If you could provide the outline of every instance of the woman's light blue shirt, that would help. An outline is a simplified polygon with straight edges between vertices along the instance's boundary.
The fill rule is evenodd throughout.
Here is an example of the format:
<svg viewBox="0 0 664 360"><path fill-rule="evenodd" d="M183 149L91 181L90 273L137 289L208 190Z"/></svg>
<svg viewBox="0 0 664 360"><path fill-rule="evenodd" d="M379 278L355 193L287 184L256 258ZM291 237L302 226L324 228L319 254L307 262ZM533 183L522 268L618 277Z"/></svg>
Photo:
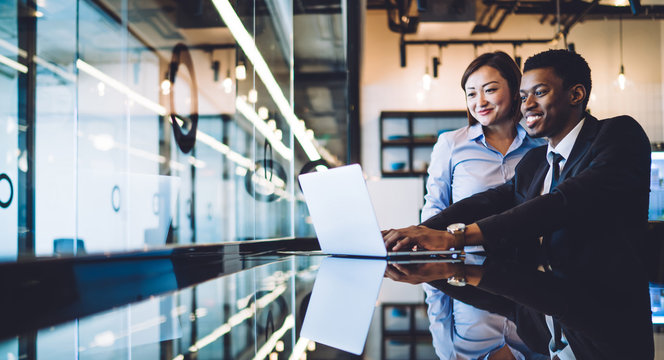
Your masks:
<svg viewBox="0 0 664 360"><path fill-rule="evenodd" d="M523 156L532 148L547 144L543 139L535 139L528 136L525 129L521 125L517 125L517 135L506 154L504 155L487 143L481 124L477 123L454 131L442 133L433 149L428 171L427 192L421 216L422 221L426 220L447 207L452 203L506 182L514 176L514 169Z"/></svg>

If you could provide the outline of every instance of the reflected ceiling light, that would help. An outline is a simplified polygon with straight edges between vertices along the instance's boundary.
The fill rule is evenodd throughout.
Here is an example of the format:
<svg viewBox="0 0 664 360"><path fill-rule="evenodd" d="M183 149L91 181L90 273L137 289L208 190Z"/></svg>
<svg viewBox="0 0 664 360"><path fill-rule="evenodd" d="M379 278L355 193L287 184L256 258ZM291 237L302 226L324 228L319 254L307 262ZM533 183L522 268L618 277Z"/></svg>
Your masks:
<svg viewBox="0 0 664 360"><path fill-rule="evenodd" d="M166 108L155 102L148 99L132 90L121 82L112 78L93 66L80 59L77 59L76 64L77 68L87 74L101 81L116 90L127 95L132 100L144 107L157 113L162 116L166 116L167 112Z"/></svg>
<svg viewBox="0 0 664 360"><path fill-rule="evenodd" d="M243 62L238 62L240 63L236 66L235 71L236 79L239 80L245 80L246 78L246 68Z"/></svg>
<svg viewBox="0 0 664 360"><path fill-rule="evenodd" d="M255 309L254 305L250 308L245 308L230 317L226 323L215 329L209 334L201 338L194 344L187 349L191 352L196 352L218 339L230 331L234 327L238 325L247 319L254 316ZM281 285L270 293L262 297L255 302L255 306L261 309L268 305L283 293L285 292L286 288L285 286ZM172 360L183 359L183 355L179 354ZM279 338L283 337L283 334L279 337ZM292 320L293 325L291 327L295 324Z"/></svg>
<svg viewBox="0 0 664 360"><path fill-rule="evenodd" d="M1 63L10 67L22 73L27 73L28 71L28 67L2 55L0 55L0 63Z"/></svg>
<svg viewBox="0 0 664 360"><path fill-rule="evenodd" d="M76 61L77 68L87 74L94 77L122 93L126 94L132 100L162 116L166 116L167 112L166 108L157 103L146 98L130 89L125 85L107 75L93 66L80 59ZM213 149L225 155L230 160L241 166L251 169L255 166L253 161L233 151L226 145L215 139L209 135L197 129L196 136L197 140L207 145ZM176 118L177 123L182 125L182 120ZM168 121L172 121L169 116Z"/></svg>
<svg viewBox="0 0 664 360"><path fill-rule="evenodd" d="M283 137L282 130L278 129L277 128L274 132L276 138L280 140L282 140Z"/></svg>
<svg viewBox="0 0 664 360"><path fill-rule="evenodd" d="M253 104L255 104L257 101L257 90L255 89L250 89L248 93L248 101Z"/></svg>
<svg viewBox="0 0 664 360"><path fill-rule="evenodd" d="M44 13L38 10L35 10L34 12L34 16L38 18L43 17L44 15Z"/></svg>
<svg viewBox="0 0 664 360"><path fill-rule="evenodd" d="M98 150L103 151L109 151L114 148L115 144L113 137L109 134L102 134L98 135L88 135L88 137L92 142L93 146Z"/></svg>
<svg viewBox="0 0 664 360"><path fill-rule="evenodd" d="M234 326L253 316L253 312L252 309L246 308L230 317L228 322L215 329L211 333L200 339L193 345L187 349L191 352L196 352L213 342L230 331L232 328Z"/></svg>
<svg viewBox="0 0 664 360"><path fill-rule="evenodd" d="M263 135L267 141L269 141L275 151L276 151L286 160L291 161L293 157L293 151L290 149L281 142L281 130L277 129L274 129L259 117L250 105L239 96L236 100L236 108L244 117L246 119L253 124L257 131ZM276 128L276 122L274 127Z"/></svg>
<svg viewBox="0 0 664 360"><path fill-rule="evenodd" d="M269 127L272 131L276 130L276 121L273 119L271 119L267 121L268 128Z"/></svg>
<svg viewBox="0 0 664 360"><path fill-rule="evenodd" d="M262 106L258 108L257 112L260 118L264 120L267 120L269 116L269 112L267 108L263 106Z"/></svg>
<svg viewBox="0 0 664 360"><path fill-rule="evenodd" d="M308 345L310 341L310 340L304 337L300 337L293 348L292 352L288 358L288 360L300 360L307 350Z"/></svg>
<svg viewBox="0 0 664 360"><path fill-rule="evenodd" d="M171 82L167 79L166 79L161 82L160 86L163 95L169 95L171 90Z"/></svg>
<svg viewBox="0 0 664 360"><path fill-rule="evenodd" d="M255 71L262 81L281 113L293 129L298 120L289 102L285 97L279 85L270 70L267 64L258 50L251 35L247 32L232 6L228 0L212 0L218 12L247 57L253 65ZM308 139L303 131L292 129L294 135L311 161L319 160L321 157L313 143Z"/></svg>
<svg viewBox="0 0 664 360"><path fill-rule="evenodd" d="M214 138L209 135L198 130L196 135L197 140L207 145L213 149L223 154L230 160L241 166L242 166L248 169L254 169L254 164L252 160L245 157L238 153L233 151L226 145Z"/></svg>
<svg viewBox="0 0 664 360"><path fill-rule="evenodd" d="M115 334L112 331L108 330L101 333L95 335L94 338L93 346L105 347L109 347L113 345L115 342L116 338Z"/></svg>
<svg viewBox="0 0 664 360"><path fill-rule="evenodd" d="M231 92L233 84L232 80L230 76L230 70L228 70L225 78L222 82L222 85L225 93L227 93L227 94Z"/></svg>
<svg viewBox="0 0 664 360"><path fill-rule="evenodd" d="M286 333L290 329L294 327L295 323L292 313L286 317L282 326L282 327L275 331L261 348L257 352L253 359L256 360L262 360L266 358L272 351L276 345L277 341L279 341Z"/></svg>
<svg viewBox="0 0 664 360"><path fill-rule="evenodd" d="M105 84L103 82L99 82L97 85L97 91L99 96L102 97L105 95Z"/></svg>
<svg viewBox="0 0 664 360"><path fill-rule="evenodd" d="M284 342L280 340L280 341L277 342L275 348L276 351L280 352L284 351L285 346Z"/></svg>
<svg viewBox="0 0 664 360"><path fill-rule="evenodd" d="M58 65L52 64L46 60L43 59L35 55L32 60L39 65L49 70L53 73L56 74L62 78L67 80L71 82L76 82L76 77L74 73L68 72L68 70L64 70Z"/></svg>
<svg viewBox="0 0 664 360"><path fill-rule="evenodd" d="M194 158L196 157L190 156L188 158L188 162L192 165L197 168L202 168L206 167L206 163L204 161Z"/></svg>

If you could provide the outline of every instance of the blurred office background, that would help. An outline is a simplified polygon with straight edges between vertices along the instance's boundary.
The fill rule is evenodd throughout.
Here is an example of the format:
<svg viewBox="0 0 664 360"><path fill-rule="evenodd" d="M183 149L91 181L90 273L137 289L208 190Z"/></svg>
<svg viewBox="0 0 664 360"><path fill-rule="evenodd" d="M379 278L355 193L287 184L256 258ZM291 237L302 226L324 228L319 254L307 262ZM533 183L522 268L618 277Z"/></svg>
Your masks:
<svg viewBox="0 0 664 360"><path fill-rule="evenodd" d="M659 153L664 137L664 2L656 0L627 1L585 0L520 1L400 0L0 0L0 265L30 263L43 259L141 253L232 242L297 240L316 237L296 177L302 173L357 162L362 164L382 228L416 224L422 204L424 177L431 149L438 133L465 125L465 101L459 82L466 65L478 54L503 49L521 64L531 55L550 48L573 48L588 60L594 78L589 110L598 118L627 113L637 119L653 142L650 214L653 228L664 218L664 153ZM288 260L258 267L158 298L0 341L0 359L39 358L254 358L271 337L265 335L285 329L264 357L287 358L306 348L312 358L335 358L296 336L298 310L311 286L317 262ZM429 358L433 357L419 288L385 282L364 358ZM249 321L225 335L208 337L235 316L266 295L265 306L254 308ZM653 283L653 310L662 311L662 289Z"/></svg>

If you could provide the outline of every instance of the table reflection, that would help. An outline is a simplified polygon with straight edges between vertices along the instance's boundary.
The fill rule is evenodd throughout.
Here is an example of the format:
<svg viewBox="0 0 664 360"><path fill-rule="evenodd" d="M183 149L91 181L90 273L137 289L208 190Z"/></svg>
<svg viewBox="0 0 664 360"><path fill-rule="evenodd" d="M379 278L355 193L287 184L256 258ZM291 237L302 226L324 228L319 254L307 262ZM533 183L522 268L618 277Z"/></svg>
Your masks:
<svg viewBox="0 0 664 360"><path fill-rule="evenodd" d="M3 317L13 321L3 323L0 339L1 358L66 359L183 359L187 358L208 359L286 359L293 355L297 359L311 347L308 338L297 347L296 329L301 325L303 310L301 304L310 294L321 257L297 257L255 253L244 254L244 247L225 246L222 251L201 253L186 251L180 254L168 254L155 258L137 256L99 261L71 259L50 265L52 278L59 278L59 282L46 286L46 271L38 271L41 277L36 281L27 273L17 277L16 282L5 281L5 288L16 289L27 286L33 286L32 298L25 293L3 299ZM36 270L44 270L45 263Z"/></svg>
<svg viewBox="0 0 664 360"><path fill-rule="evenodd" d="M0 337L0 353L17 359L32 352L31 358L71 358L120 359L139 358L186 359L302 359L315 348L313 341L356 354L367 353L367 339L383 278L412 283L428 282L455 298L479 308L506 316L517 324L519 335L532 350L546 355L551 337L544 315L550 315L559 322L575 355L582 359L653 358L650 303L647 285L618 278L564 278L551 272L541 272L513 262L489 258L482 263L468 255L463 263L456 259L433 262L388 263L384 260L364 260L333 257L246 253L244 248L229 246L222 251L203 254L189 251L155 258L127 257L97 263L73 259L47 271L15 273L16 284L5 281L6 289L34 286L33 293L3 298L2 316L12 322L5 322ZM468 284L462 287L448 285L446 278L464 273ZM42 289L39 284L52 278L60 280Z"/></svg>
<svg viewBox="0 0 664 360"><path fill-rule="evenodd" d="M542 354L549 354L550 329L547 325L545 315L549 315L560 323L563 333L576 357L582 359L600 359L653 358L653 339L648 284L637 281L628 281L630 277L606 279L587 278L581 274L574 278L560 276L553 272L545 272L514 262L489 258L483 265L453 264L420 264L387 266L386 275L394 280L411 283L427 282L454 298L478 308L502 315L516 323L518 334L531 349ZM446 279L457 274L465 274L467 286L452 286ZM612 267L617 264L605 264Z"/></svg>

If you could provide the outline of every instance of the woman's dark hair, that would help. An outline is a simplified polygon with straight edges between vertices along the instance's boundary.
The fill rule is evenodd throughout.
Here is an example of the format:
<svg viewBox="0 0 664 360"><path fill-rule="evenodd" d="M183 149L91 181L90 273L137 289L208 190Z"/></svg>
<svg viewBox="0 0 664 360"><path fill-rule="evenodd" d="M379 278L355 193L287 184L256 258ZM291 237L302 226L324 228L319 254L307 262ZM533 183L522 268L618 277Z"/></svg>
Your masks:
<svg viewBox="0 0 664 360"><path fill-rule="evenodd" d="M512 58L504 52L500 51L482 54L471 62L466 69L461 80L461 86L465 94L465 85L469 77L476 71L483 66L489 66L497 70L503 78L507 81L511 95L512 105L510 113L514 122L518 122L521 118L519 95L519 89L521 78L521 72L519 68ZM467 111L469 125L477 124L477 120Z"/></svg>

